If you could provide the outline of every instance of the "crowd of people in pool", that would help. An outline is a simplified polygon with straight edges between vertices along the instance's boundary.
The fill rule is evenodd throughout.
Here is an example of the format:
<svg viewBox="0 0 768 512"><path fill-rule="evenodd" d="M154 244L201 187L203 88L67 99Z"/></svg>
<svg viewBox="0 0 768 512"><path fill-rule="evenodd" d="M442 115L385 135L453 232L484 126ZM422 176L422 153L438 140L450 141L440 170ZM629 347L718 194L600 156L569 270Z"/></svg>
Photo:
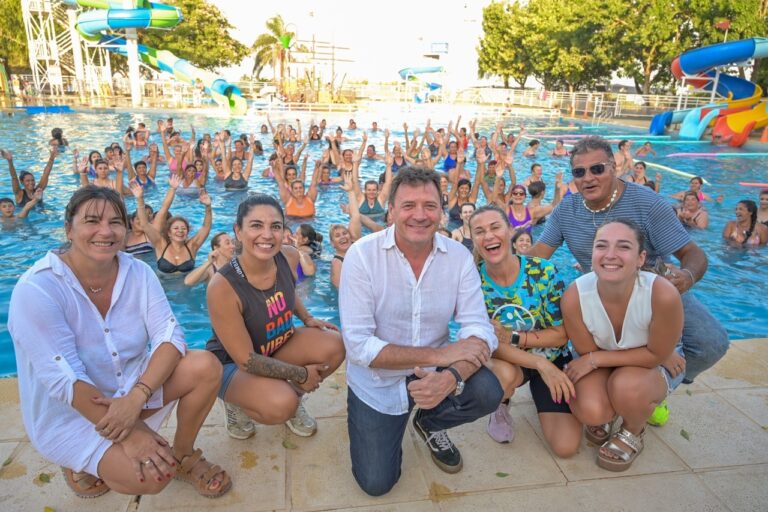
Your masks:
<svg viewBox="0 0 768 512"><path fill-rule="evenodd" d="M516 389L528 382L546 442L558 457L572 457L580 447L582 436L599 445L596 463L610 471L625 471L642 451L646 423L663 424L668 393L718 362L729 346L726 331L690 291L707 270L707 256L691 239L688 228L708 228L701 178L694 178L676 210L660 195L661 175L649 180L644 162L634 160L627 140L615 152L601 137L581 138L570 151L559 140L551 156L569 159L570 180L556 174L552 203L546 203L542 167L535 160L541 145L534 138L517 157L517 146L527 137L523 125L516 135L501 123L486 137L459 120L437 129L429 123L390 145L390 132L384 128L384 152L366 142L351 148L341 127L327 135L324 120L303 133L300 123L273 125L270 118L260 129L273 141L268 150L253 136L234 137L228 130L184 138L169 119L156 123L163 154L145 124L128 130L124 139L83 158L74 150L72 168L81 181L63 213L67 243L42 257L19 279L11 298L8 327L15 346L23 418L31 443L48 459L62 466L68 485L81 497L94 497L109 491L145 495L161 491L172 477L191 483L205 497L219 497L231 488L232 480L223 468L206 460L194 442L217 397L225 403L227 433L238 440L254 436L256 424L285 424L298 436L312 436L318 425L305 406L306 397L347 360L348 424L353 477L371 496L387 493L400 478L403 435L414 407L413 428L422 437L436 465L450 474L462 470L462 455L446 433L452 428L488 415L488 436L500 443L512 442L515 430L508 404ZM339 186L347 195L348 224L332 224L327 235L334 250L329 279L339 291L340 328L313 316L296 292L296 281L316 273L323 237L312 224L319 195L325 186ZM186 285L205 283L212 334L205 351L189 350L154 269L130 254L154 253L157 272L183 275ZM273 193L248 195L238 206L232 233L215 233L207 261L198 265L197 254L209 238L213 220L209 182L221 182L225 190L248 190L255 156L271 153L261 176L275 179ZM0 199L4 222L29 215L41 201L57 157L68 144L60 130L53 130L49 158L39 182L27 171L17 174L11 153L3 149L13 184L13 199ZM740 246L768 243L768 191L762 191L759 204L741 200L722 237ZM548 257L565 243L584 274L568 287ZM170 213L176 194L197 197L205 216L194 235L188 219ZM162 185L157 166L168 167L168 188L157 212L143 202L146 190ZM175 405L179 421L172 441L156 431ZM360 183L360 164L367 159L382 166L380 178ZM310 143L324 147L306 186ZM530 176L517 177L516 162L530 162ZM543 234L534 242L531 228L546 218ZM456 342L449 342L449 321L459 324ZM123 198L133 196L137 209L129 215ZM302 222L293 233L288 218ZM650 145L643 145L642 156L653 154ZM465 164L475 159L474 176Z"/></svg>

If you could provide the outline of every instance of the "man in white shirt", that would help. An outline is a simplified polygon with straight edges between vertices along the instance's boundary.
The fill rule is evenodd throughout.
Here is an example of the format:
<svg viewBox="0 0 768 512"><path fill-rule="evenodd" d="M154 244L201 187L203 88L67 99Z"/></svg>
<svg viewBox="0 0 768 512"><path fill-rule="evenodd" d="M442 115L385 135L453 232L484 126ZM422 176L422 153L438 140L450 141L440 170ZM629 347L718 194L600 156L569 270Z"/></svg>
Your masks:
<svg viewBox="0 0 768 512"><path fill-rule="evenodd" d="M348 424L353 475L362 489L373 497L387 493L399 479L402 459L402 441L411 409L418 406L413 421L414 429L425 441L437 466L446 472L455 473L462 469L461 454L447 436L446 430L475 420L494 411L502 399L501 387L492 372L484 366L499 343L485 311L479 276L470 253L459 243L436 234L442 213L439 176L433 171L420 168L400 169L393 182L389 203L393 226L359 240L348 251L342 268L339 302L343 336L347 352ZM449 343L449 323L452 318L459 324L458 341Z"/></svg>

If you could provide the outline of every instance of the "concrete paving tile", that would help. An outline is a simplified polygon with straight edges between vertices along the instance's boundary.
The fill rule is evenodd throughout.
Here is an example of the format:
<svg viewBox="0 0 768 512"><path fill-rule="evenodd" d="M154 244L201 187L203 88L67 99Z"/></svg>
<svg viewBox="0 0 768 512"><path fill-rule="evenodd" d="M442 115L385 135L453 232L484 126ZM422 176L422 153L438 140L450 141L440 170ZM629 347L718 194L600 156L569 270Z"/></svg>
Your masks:
<svg viewBox="0 0 768 512"><path fill-rule="evenodd" d="M409 427L412 438L417 445L427 481L430 487L430 494L435 498L457 493L475 492L529 486L561 484L565 483L565 478L527 421L517 421L516 437L512 443L503 445L495 442L486 434L487 417L450 430L450 438L462 453L464 467L460 473L451 475L440 470L432 461L428 449L424 444L420 436Z"/></svg>
<svg viewBox="0 0 768 512"><path fill-rule="evenodd" d="M676 388L673 392L673 394L688 394L704 392L711 392L712 388L703 383L701 378L697 378L697 380L690 384L682 384Z"/></svg>
<svg viewBox="0 0 768 512"><path fill-rule="evenodd" d="M514 394L510 400L511 404L529 403L533 402L531 393L530 392L530 387L527 385L523 385L515 390Z"/></svg>
<svg viewBox="0 0 768 512"><path fill-rule="evenodd" d="M440 512L437 504L431 501L418 501L416 502L411 502L392 504L385 504L350 508L334 509L337 512Z"/></svg>
<svg viewBox="0 0 768 512"><path fill-rule="evenodd" d="M764 365L768 366L768 338L756 338L758 339L740 340L734 340L731 345L731 348L735 348L741 351L747 352L751 358L760 362Z"/></svg>
<svg viewBox="0 0 768 512"><path fill-rule="evenodd" d="M763 427L768 429L768 388L749 388L751 389L731 390L721 390L716 393L726 400L732 405Z"/></svg>
<svg viewBox="0 0 768 512"><path fill-rule="evenodd" d="M445 499L439 503L442 512L467 512L495 510L521 510L587 512L601 511L644 512L651 510L683 512L724 512L728 510L703 484L694 474L678 474L624 478L574 483L566 486L549 486L545 488L489 493Z"/></svg>
<svg viewBox="0 0 768 512"><path fill-rule="evenodd" d="M668 400L671 412L669 421L666 426L653 430L691 468L700 469L763 463L768 462L768 433L715 393L702 393L689 396L672 395Z"/></svg>
<svg viewBox="0 0 768 512"><path fill-rule="evenodd" d="M757 360L753 354L746 350L741 349L738 345L743 342L735 342L725 356L715 365L696 379L714 390L756 387L768 387L768 364L763 364Z"/></svg>
<svg viewBox="0 0 768 512"><path fill-rule="evenodd" d="M19 406L18 384L16 378L0 379L0 441L8 441L10 440L21 441L26 439L26 435Z"/></svg>
<svg viewBox="0 0 768 512"><path fill-rule="evenodd" d="M726 470L709 471L697 475L704 483L722 502L726 504L732 512L764 512L768 506L768 487L766 483L768 479L768 465L759 465L757 466L747 466Z"/></svg>
<svg viewBox="0 0 768 512"><path fill-rule="evenodd" d="M290 492L293 510L323 510L368 505L377 510L387 505L424 500L429 497L429 492L419 467L420 461L408 436L404 436L402 474L399 481L388 495L374 498L367 495L357 485L352 474L346 418L329 418L318 420L318 431L312 438L301 438L287 433L287 440L293 448L288 450L288 460Z"/></svg>
<svg viewBox="0 0 768 512"><path fill-rule="evenodd" d="M326 379L317 391L309 395L305 401L305 405L310 414L317 418L342 417L346 417L347 407L347 386L345 373L337 371Z"/></svg>
<svg viewBox="0 0 768 512"><path fill-rule="evenodd" d="M259 425L255 436L248 440L242 441L231 439L226 433L223 427L203 427L195 447L201 448L206 458L212 462L220 465L229 473L233 483L232 489L224 496L213 501L198 495L194 488L189 484L177 481L171 482L163 492L154 496L142 496L138 510L144 512L171 510L189 511L194 510L239 511L266 511L286 508L285 497L285 448L281 445L285 428ZM168 429L162 429L161 433L168 436Z"/></svg>
<svg viewBox="0 0 768 512"><path fill-rule="evenodd" d="M15 442L0 442L0 478L2 478L1 475L4 468L9 465L12 461L11 457L15 449L19 446L20 442Z"/></svg>
<svg viewBox="0 0 768 512"><path fill-rule="evenodd" d="M80 499L68 487L59 466L47 461L28 443L24 443L19 453L14 457L13 461L0 472L0 509L6 511L41 511L48 506L59 512L82 512L127 511L137 497L122 495L113 491L94 499Z"/></svg>
<svg viewBox="0 0 768 512"><path fill-rule="evenodd" d="M645 437L645 446L643 452L626 472L618 473L607 471L597 466L596 460L598 447L588 442L583 436L579 451L573 457L566 459L551 455L569 482L605 478L612 478L626 476L687 471L688 467L661 439L656 436L655 429L649 428ZM523 417L528 421L541 441L542 445L547 446L535 408L531 407L515 406L512 413L516 420Z"/></svg>

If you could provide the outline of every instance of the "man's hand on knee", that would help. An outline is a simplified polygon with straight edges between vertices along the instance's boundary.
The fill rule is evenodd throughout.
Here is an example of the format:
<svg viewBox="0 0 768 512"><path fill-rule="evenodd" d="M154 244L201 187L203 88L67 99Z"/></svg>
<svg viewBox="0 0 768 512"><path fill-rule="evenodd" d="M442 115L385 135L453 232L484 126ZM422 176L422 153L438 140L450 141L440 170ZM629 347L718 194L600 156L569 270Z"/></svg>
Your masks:
<svg viewBox="0 0 768 512"><path fill-rule="evenodd" d="M447 367L459 361L466 361L477 368L484 365L490 359L490 350L486 342L476 337L469 337L447 345L441 348L439 354L439 360L437 366Z"/></svg>
<svg viewBox="0 0 768 512"><path fill-rule="evenodd" d="M408 389L416 405L423 409L431 409L435 407L451 393L456 389L456 378L449 372L444 372L428 371L416 366L414 372L418 380L411 381L408 385Z"/></svg>

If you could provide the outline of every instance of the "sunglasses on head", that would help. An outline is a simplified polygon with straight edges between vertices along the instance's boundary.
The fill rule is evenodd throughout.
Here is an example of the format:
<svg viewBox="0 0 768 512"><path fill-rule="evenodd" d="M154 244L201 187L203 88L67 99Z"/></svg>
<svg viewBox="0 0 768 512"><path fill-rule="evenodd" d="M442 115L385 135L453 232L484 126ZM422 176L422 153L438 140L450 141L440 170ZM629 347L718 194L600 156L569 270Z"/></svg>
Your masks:
<svg viewBox="0 0 768 512"><path fill-rule="evenodd" d="M604 173L606 169L607 163L606 162L594 164L587 168L583 167L576 167L571 169L571 173L574 178L581 178L586 175L587 169L593 176L598 176Z"/></svg>

